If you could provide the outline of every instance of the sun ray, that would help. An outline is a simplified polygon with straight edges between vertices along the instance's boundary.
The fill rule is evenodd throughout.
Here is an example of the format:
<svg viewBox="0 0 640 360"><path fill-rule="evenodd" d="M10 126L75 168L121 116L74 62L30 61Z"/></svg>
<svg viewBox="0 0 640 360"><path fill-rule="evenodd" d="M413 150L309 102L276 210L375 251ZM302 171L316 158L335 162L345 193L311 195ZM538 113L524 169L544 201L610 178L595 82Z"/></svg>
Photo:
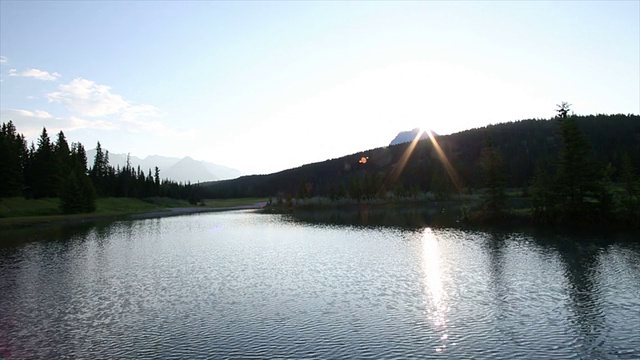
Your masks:
<svg viewBox="0 0 640 360"><path fill-rule="evenodd" d="M461 193L462 188L459 177L455 169L449 160L431 131L427 129L427 134L435 149L437 154L447 173L451 179L458 192Z"/></svg>
<svg viewBox="0 0 640 360"><path fill-rule="evenodd" d="M417 144L421 137L422 131L419 131L409 145L394 168L392 170L390 175L388 179L388 185L393 184L397 181L399 177L407 163L409 158L415 149Z"/></svg>
<svg viewBox="0 0 640 360"><path fill-rule="evenodd" d="M426 133L434 148L440 161L443 165L447 173L459 194L462 192L462 188L459 176L435 137L432 132L432 131L427 128L420 128L414 139L413 139L404 152L395 167L393 168L387 181L387 187L397 181L405 167L410 157L414 151L423 133Z"/></svg>

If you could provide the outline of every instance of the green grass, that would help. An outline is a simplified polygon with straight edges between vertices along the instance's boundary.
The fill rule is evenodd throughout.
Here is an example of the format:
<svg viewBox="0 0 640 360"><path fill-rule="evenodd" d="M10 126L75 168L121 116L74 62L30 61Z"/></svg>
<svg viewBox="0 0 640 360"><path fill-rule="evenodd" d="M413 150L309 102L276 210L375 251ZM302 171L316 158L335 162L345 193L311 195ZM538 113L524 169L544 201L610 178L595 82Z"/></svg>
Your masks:
<svg viewBox="0 0 640 360"><path fill-rule="evenodd" d="M145 202L153 204L157 206L166 207L189 207L194 205L189 204L187 200L176 199L165 197L151 197L143 199Z"/></svg>
<svg viewBox="0 0 640 360"><path fill-rule="evenodd" d="M97 207L95 215L110 214L124 214L139 213L162 210L166 206L150 203L139 199L127 198L99 198L97 201Z"/></svg>
<svg viewBox="0 0 640 360"><path fill-rule="evenodd" d="M0 218L13 217L42 216L53 215L57 215L61 214L60 205L60 200L57 198L27 199L20 197L14 197L10 198L4 198L0 199Z"/></svg>
<svg viewBox="0 0 640 360"><path fill-rule="evenodd" d="M252 205L256 203L263 202L267 202L269 198L239 198L235 199L208 199L204 200L205 206L212 207L228 207L239 206Z"/></svg>
<svg viewBox="0 0 640 360"><path fill-rule="evenodd" d="M72 222L79 222L97 219L121 216L131 214L166 210L169 207L187 207L192 206L187 201L165 198L152 198L144 200L128 198L99 198L96 202L97 208L95 212L87 214L63 214L60 208L60 202L59 198L27 199L20 197L0 198L0 230L15 228ZM203 201L206 207L228 207L248 205L268 200L264 198L240 198L238 199L211 199Z"/></svg>
<svg viewBox="0 0 640 360"><path fill-rule="evenodd" d="M58 215L65 216L60 209L60 200L57 198L27 199L19 197L5 198L0 200L0 218L30 217L35 216L54 216ZM91 215L99 215L119 213L137 213L157 210L164 207L137 199L127 198L99 198L96 202L97 210Z"/></svg>
<svg viewBox="0 0 640 360"><path fill-rule="evenodd" d="M228 207L250 205L260 202L265 202L269 200L266 198L237 198L233 199L207 199L203 200L204 206L211 207ZM143 199L147 202L165 207L193 207L194 205L185 200L174 199L163 197L154 197Z"/></svg>
<svg viewBox="0 0 640 360"><path fill-rule="evenodd" d="M27 199L18 197L0 199L0 230L6 229L60 223L82 221L99 218L119 216L136 213L141 213L166 209L164 207L149 203L138 199L124 198L101 198L96 201L97 208L94 213L82 214L63 214L60 208L60 200L56 198L32 199Z"/></svg>

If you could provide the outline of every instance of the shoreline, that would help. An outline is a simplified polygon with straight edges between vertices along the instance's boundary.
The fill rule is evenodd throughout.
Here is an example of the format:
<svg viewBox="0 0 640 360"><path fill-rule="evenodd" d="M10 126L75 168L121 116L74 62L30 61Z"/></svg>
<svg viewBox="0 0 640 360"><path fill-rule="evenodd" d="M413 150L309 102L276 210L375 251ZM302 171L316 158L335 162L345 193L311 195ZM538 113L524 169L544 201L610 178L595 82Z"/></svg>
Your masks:
<svg viewBox="0 0 640 360"><path fill-rule="evenodd" d="M159 210L137 213L131 213L121 212L110 214L102 214L98 215L88 214L62 215L40 216L30 216L11 218L4 218L12 220L5 224L0 218L0 232L28 228L38 228L54 226L60 226L80 224L103 221L130 220L139 220L168 217L210 212L217 212L226 211L260 209L264 207L267 202L259 202L254 204L246 205L219 207L170 207Z"/></svg>
<svg viewBox="0 0 640 360"><path fill-rule="evenodd" d="M266 203L267 202L254 203L256 204L224 207L174 207L161 211L156 211L125 215L127 219L137 220L140 219L146 219L167 217L185 215L189 215L199 213L215 212L239 210L263 209Z"/></svg>

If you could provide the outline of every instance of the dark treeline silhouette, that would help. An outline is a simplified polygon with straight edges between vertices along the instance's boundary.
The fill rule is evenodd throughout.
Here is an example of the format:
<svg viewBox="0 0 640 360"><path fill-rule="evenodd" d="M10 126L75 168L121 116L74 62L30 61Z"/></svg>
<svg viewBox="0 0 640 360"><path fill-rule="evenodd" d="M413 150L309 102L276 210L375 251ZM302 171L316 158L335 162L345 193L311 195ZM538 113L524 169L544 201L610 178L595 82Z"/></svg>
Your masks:
<svg viewBox="0 0 640 360"><path fill-rule="evenodd" d="M533 189L536 194L535 205L539 206L540 197L544 198L545 204L552 204L550 211L537 207L536 220L541 222L554 221L566 222L596 218L603 220L613 212L621 213L625 208L630 221L634 221L633 209L638 207L638 165L640 161L640 116L623 114L578 116L559 111L559 116L547 120L535 119L498 124L437 137L437 146L429 139L369 150L272 174L247 176L231 180L203 183L205 196L222 198L275 196L285 199L321 196L333 199L348 198L358 201L378 197L409 197L421 193L430 193L437 198L445 198L453 194L473 194L482 188L486 193L484 207L487 211L500 214L504 208L504 188L518 189L526 198ZM623 187L625 191L616 193L614 183Z"/></svg>
<svg viewBox="0 0 640 360"><path fill-rule="evenodd" d="M99 141L92 167L88 167L86 153L82 144L76 143L69 145L62 130L57 135L56 141L52 142L45 127L37 141L37 146L32 143L29 148L24 136L18 133L13 123L11 121L2 124L0 135L0 198L16 196L31 198L60 197L62 210L66 213L93 212L96 207L96 197L130 197L135 198L166 197L189 200L194 203L201 199L199 190L197 185L178 183L167 179L161 180L160 169L148 170L147 175L139 167L135 169L128 163L114 166L109 163L108 151L103 152Z"/></svg>

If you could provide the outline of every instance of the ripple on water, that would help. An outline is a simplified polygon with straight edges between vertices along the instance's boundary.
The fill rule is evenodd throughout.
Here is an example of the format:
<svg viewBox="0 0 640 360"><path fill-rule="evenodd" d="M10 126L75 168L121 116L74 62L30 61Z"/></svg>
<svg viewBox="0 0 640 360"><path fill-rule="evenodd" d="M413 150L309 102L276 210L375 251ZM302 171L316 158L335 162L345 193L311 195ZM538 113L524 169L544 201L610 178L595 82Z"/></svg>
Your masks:
<svg viewBox="0 0 640 360"><path fill-rule="evenodd" d="M544 358L565 359L588 358L640 358L639 308L640 251L636 245L623 244L582 246L578 249L524 234L493 234L444 229L412 230L307 225L283 220L278 216L236 212L117 223L101 228L85 229L62 238L42 239L0 250L0 355L10 354L14 358L373 358Z"/></svg>

